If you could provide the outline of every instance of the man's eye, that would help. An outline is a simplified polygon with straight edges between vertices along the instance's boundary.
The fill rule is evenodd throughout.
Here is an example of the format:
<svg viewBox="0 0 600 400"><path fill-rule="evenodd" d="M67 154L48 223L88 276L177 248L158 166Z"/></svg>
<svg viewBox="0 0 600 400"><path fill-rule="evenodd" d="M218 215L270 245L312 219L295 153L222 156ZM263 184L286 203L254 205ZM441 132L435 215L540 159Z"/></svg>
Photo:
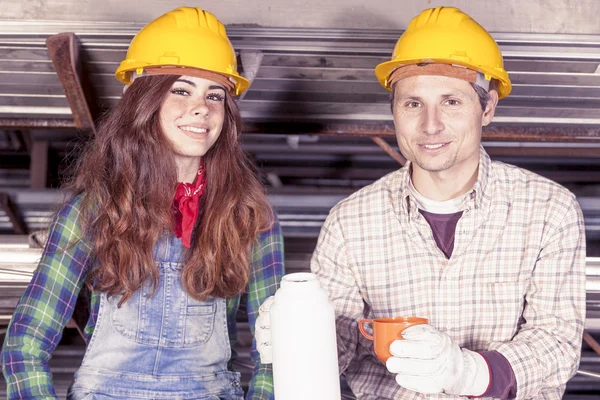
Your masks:
<svg viewBox="0 0 600 400"><path fill-rule="evenodd" d="M406 105L407 108L419 108L421 106L419 102L413 101L409 102Z"/></svg>
<svg viewBox="0 0 600 400"><path fill-rule="evenodd" d="M457 100L453 99L448 99L446 102L447 105L454 106L458 105L461 103Z"/></svg>

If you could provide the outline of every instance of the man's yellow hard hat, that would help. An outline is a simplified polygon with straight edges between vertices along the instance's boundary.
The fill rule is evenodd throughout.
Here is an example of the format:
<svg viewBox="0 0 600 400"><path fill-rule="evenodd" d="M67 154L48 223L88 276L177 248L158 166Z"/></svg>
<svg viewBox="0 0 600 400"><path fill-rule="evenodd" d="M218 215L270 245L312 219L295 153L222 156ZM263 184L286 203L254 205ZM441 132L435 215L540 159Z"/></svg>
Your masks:
<svg viewBox="0 0 600 400"><path fill-rule="evenodd" d="M512 86L507 72L504 68L502 55L499 47L489 33L469 16L457 8L447 7L439 7L425 10L412 19L408 27L396 43L391 60L378 65L375 70L378 81L387 89L391 90L389 79L394 70L404 65L428 63L437 63L461 66L479 72L484 75L486 80L496 79L498 83L498 92L499 98L504 98L510 93Z"/></svg>
<svg viewBox="0 0 600 400"><path fill-rule="evenodd" d="M238 95L244 92L249 86L249 81L238 74L237 69L237 63L234 49L227 36L225 26L211 13L198 8L186 7L181 7L167 13L147 24L133 39L128 50L125 60L121 62L115 74L117 79L125 84L131 84L133 72L141 76L146 68L161 67L177 67L194 68L214 72L226 76L234 85L234 95Z"/></svg>

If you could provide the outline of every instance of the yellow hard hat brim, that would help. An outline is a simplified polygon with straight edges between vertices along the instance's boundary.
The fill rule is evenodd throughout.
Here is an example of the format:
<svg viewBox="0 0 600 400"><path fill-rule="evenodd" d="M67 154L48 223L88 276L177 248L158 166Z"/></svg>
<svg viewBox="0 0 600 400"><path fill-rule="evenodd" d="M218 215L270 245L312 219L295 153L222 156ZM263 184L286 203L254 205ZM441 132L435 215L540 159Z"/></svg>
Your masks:
<svg viewBox="0 0 600 400"><path fill-rule="evenodd" d="M454 59L437 59L423 59L393 60L382 63L376 66L375 70L375 74L380 84L390 91L391 91L388 79L394 70L404 65L424 63L440 63L444 64L459 65L482 73L487 76L497 80L498 84L498 93L499 99L501 99L508 96L512 89L512 86L506 71L487 71L482 68L479 68L468 63L461 62Z"/></svg>
<svg viewBox="0 0 600 400"><path fill-rule="evenodd" d="M115 73L115 77L122 83L126 85L131 85L130 73L141 69L143 71L144 68L162 67L163 65L158 64L156 65L146 65L133 68L130 64L125 69L121 62L121 64ZM229 74L214 70L206 69L208 71L214 72L232 79L235 81L235 86L232 95L237 96L243 93L250 87L250 81L238 74ZM182 68L197 68L192 66L187 66L177 65L177 67Z"/></svg>

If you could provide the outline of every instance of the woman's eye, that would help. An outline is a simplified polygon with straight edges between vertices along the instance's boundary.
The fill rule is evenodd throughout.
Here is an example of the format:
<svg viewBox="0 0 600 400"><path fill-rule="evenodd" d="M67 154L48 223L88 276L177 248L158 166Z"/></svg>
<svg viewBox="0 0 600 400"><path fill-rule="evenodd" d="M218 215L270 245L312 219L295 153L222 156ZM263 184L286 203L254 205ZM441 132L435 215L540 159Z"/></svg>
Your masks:
<svg viewBox="0 0 600 400"><path fill-rule="evenodd" d="M171 93L178 95L189 96L190 94L191 93L187 90L182 88L175 88L171 90Z"/></svg>
<svg viewBox="0 0 600 400"><path fill-rule="evenodd" d="M221 102L222 101L225 99L225 96L221 94L216 93L212 93L207 96L207 98L210 100Z"/></svg>

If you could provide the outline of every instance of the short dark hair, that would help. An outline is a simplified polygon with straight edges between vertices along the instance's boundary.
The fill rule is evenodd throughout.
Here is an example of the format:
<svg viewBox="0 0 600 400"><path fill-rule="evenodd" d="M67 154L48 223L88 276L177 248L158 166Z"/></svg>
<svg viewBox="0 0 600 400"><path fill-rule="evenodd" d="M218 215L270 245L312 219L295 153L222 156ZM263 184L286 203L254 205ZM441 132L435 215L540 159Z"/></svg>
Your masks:
<svg viewBox="0 0 600 400"><path fill-rule="evenodd" d="M489 92L487 92L480 86L473 83L469 83L473 88L478 96L481 107L484 112L488 102L490 98ZM395 83L391 90L390 97L390 105L392 113L393 113L395 94ZM490 90L497 90L497 83L494 78L490 83Z"/></svg>
<svg viewBox="0 0 600 400"><path fill-rule="evenodd" d="M479 101L483 111L485 111L488 102L490 98L489 92L488 92L480 86L473 83L470 83L470 84L478 95ZM490 87L491 89L491 85L490 83Z"/></svg>

